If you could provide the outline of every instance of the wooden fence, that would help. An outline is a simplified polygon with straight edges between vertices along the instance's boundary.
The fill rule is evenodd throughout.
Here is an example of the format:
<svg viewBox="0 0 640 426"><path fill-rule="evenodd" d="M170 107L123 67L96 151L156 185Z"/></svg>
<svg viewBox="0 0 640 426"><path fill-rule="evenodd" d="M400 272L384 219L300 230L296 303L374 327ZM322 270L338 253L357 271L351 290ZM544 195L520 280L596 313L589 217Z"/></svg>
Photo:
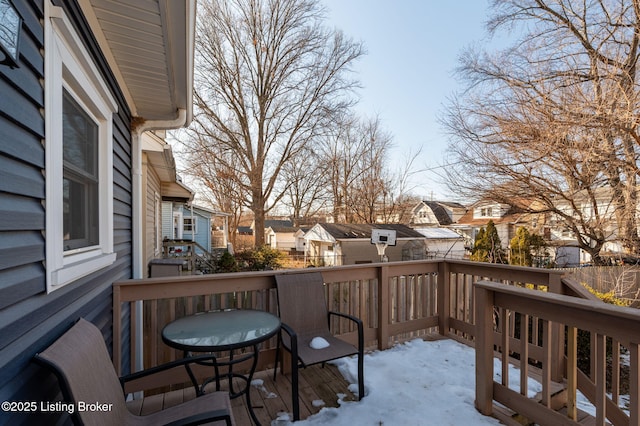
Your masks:
<svg viewBox="0 0 640 426"><path fill-rule="evenodd" d="M606 293L610 291L614 291L618 297L627 299L637 306L640 305L640 266L624 265L619 266L593 266L577 268L565 268L561 269L567 276L571 276L577 281L585 284L602 293Z"/></svg>

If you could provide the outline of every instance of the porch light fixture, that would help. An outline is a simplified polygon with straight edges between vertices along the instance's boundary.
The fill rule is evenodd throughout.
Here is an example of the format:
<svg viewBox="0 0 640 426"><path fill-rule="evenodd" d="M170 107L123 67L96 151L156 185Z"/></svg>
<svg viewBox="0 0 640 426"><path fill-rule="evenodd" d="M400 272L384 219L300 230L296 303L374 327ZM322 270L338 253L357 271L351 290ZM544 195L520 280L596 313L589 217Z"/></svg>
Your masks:
<svg viewBox="0 0 640 426"><path fill-rule="evenodd" d="M10 68L14 68L18 66L19 48L19 41L22 19L10 0L0 0L0 64L9 66Z"/></svg>

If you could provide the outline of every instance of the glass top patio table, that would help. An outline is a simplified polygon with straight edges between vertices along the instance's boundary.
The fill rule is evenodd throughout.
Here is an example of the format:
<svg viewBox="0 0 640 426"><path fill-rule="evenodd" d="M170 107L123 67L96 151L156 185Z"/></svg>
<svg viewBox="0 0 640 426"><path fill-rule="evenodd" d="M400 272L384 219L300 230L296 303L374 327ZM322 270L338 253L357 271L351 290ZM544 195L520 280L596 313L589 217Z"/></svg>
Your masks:
<svg viewBox="0 0 640 426"><path fill-rule="evenodd" d="M254 424L260 425L251 403L249 387L256 368L259 352L258 345L276 335L280 331L281 321L277 316L264 311L239 309L241 310L228 310L200 313L180 318L166 325L162 331L162 339L168 346L183 350L187 358L191 352L220 352L229 351L228 361L219 361L214 358L211 364L205 361L195 363L214 366L216 372L214 377L205 381L200 387L198 394L204 393L205 386L215 379L216 390L220 390L220 375L218 370L220 366L228 366L228 371L225 375L228 381L230 397L234 398L242 395L246 396L247 406ZM240 374L233 371L233 366L249 359L253 359L248 375ZM240 358L234 358L234 350L246 347L254 347L251 352L242 354ZM234 378L242 379L246 385L236 393L232 382ZM195 385L196 379L188 364L185 365L190 378Z"/></svg>
<svg viewBox="0 0 640 426"><path fill-rule="evenodd" d="M180 318L166 325L162 331L162 338L165 343L172 347L186 351L208 352L225 351L251 346L264 341L276 335L280 328L280 319L276 316L267 312L256 310L226 310L201 313Z"/></svg>

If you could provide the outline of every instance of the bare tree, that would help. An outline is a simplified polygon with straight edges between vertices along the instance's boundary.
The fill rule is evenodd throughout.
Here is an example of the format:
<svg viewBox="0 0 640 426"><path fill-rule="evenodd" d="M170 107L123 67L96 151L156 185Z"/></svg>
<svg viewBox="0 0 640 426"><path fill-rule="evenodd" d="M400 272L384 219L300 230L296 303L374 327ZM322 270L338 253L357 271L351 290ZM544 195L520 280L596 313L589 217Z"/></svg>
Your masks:
<svg viewBox="0 0 640 426"><path fill-rule="evenodd" d="M372 223L377 222L377 216L381 206L390 196L392 180L388 159L389 150L391 146L392 139L391 135L383 130L380 119L376 118L362 121L356 129L356 143L353 147L357 153L356 160L352 172L353 179L349 188L345 190L347 207L357 222Z"/></svg>
<svg viewBox="0 0 640 426"><path fill-rule="evenodd" d="M521 197L533 199L531 214L548 212L562 220L577 236L580 247L590 253L597 264L601 261L599 254L605 242L614 235L609 222L618 220L618 236L628 249L637 251L639 244L636 219L639 130L637 68L640 39L639 1L596 1L592 2L527 0L496 0L493 4L495 13L488 26L492 34L503 28L522 29L522 38L512 47L492 55L471 49L462 55L460 74L468 84L468 90L450 102L443 122L451 134L449 181L451 187L465 195L482 195L507 203Z"/></svg>
<svg viewBox="0 0 640 426"><path fill-rule="evenodd" d="M248 204L248 195L244 190L247 184L241 180L246 178L237 168L235 164L235 158L227 151L208 144L207 140L196 135L192 135L187 138L189 142L180 144L180 154L185 160L185 168L182 173L189 176L199 185L198 192L199 196L208 200L211 205L224 212L232 214L228 222L228 232L229 238L234 247L237 247L236 232L241 221L244 207Z"/></svg>
<svg viewBox="0 0 640 426"><path fill-rule="evenodd" d="M248 206L255 216L255 243L257 247L264 243L264 214L284 196L285 185L279 185L282 168L300 153L306 144L328 125L329 116L352 105L350 93L358 84L350 78L351 64L363 54L363 46L348 39L340 32L322 27L324 13L317 0L201 0L199 4L196 38L195 115L191 132L212 147L212 152L222 152L232 166L231 170L239 175L236 182L248 196Z"/></svg>
<svg viewBox="0 0 640 426"><path fill-rule="evenodd" d="M386 161L391 142L391 135L382 130L380 118L361 120L352 115L345 115L335 120L335 125L325 138L321 155L327 165L328 186L330 187L334 221L351 223L360 222L375 223L378 204L389 190L390 177L388 165Z"/></svg>
<svg viewBox="0 0 640 426"><path fill-rule="evenodd" d="M297 159L284 165L283 170L283 181L286 186L285 191L286 194L281 203L290 210L294 222L294 226L298 226L304 220L314 216L325 207L328 201L327 180L328 167L315 150L310 147L306 147L297 157Z"/></svg>

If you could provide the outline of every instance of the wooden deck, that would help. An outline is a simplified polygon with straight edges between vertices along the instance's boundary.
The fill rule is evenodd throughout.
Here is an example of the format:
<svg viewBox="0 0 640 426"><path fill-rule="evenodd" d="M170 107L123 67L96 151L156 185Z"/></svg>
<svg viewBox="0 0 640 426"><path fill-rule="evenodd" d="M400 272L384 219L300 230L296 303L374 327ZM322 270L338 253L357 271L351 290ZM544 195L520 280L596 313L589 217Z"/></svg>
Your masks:
<svg viewBox="0 0 640 426"><path fill-rule="evenodd" d="M299 390L300 394L300 419L305 419L312 414L317 413L323 407L338 407L338 394L344 394L343 401L354 401L355 397L348 389L348 384L334 365L327 364L324 368L320 365L315 365L300 370ZM254 376L254 384L257 379L263 380L262 386L251 386L251 401L256 415L261 424L267 426L282 413L291 413L291 386L290 375L283 375L279 373L275 382L273 380L273 369L256 372ZM129 403L130 410L141 415L149 414L194 398L196 392L190 387L182 390L176 390L161 394L151 396L144 399L144 406L139 399ZM237 426L252 425L246 403L246 398L242 396L232 400L233 412ZM208 385L207 389L214 390L214 385ZM229 388L223 382L223 389ZM317 404L321 400L325 405Z"/></svg>

